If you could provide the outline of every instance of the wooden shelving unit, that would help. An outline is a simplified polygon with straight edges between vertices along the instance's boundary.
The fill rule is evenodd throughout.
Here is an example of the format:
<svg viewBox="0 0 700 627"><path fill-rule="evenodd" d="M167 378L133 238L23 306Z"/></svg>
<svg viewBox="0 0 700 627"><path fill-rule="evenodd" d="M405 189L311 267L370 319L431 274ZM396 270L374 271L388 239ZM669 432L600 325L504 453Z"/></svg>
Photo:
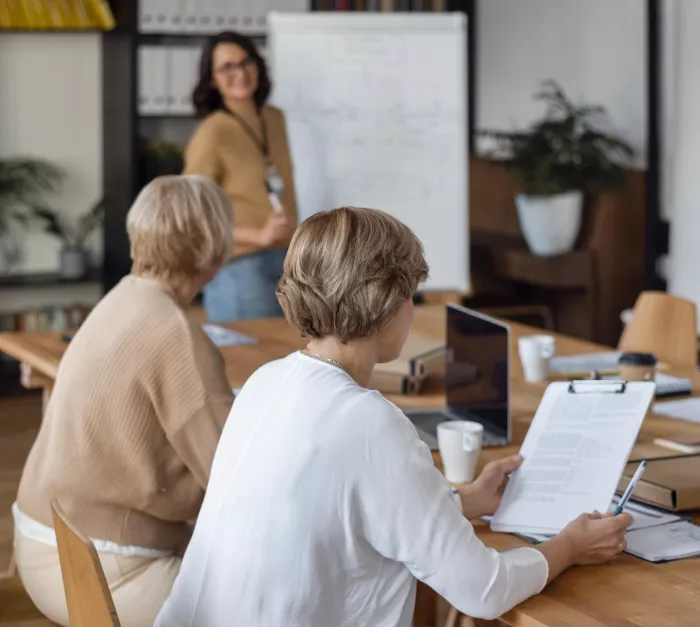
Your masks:
<svg viewBox="0 0 700 627"><path fill-rule="evenodd" d="M91 270L83 277L72 279L63 278L56 273L38 273L11 275L0 275L0 289L7 288L39 288L56 287L94 283L102 282L102 271L99 267Z"/></svg>
<svg viewBox="0 0 700 627"><path fill-rule="evenodd" d="M115 285L130 270L129 247L125 226L126 214L138 192L148 180L144 175L143 134L157 132L159 124L191 124L194 131L194 116L172 115L140 115L137 108L139 67L138 62L138 48L142 45L201 45L207 36L200 33L141 33L138 29L139 0L129 0L125 2L111 2L117 25L116 29L103 35L104 135L104 174L105 196L110 199L105 218L104 265L104 291ZM474 0L454 0L447 3L447 10L473 13ZM265 35L252 37L259 43L265 42ZM310 5L312 12L317 7L313 0Z"/></svg>

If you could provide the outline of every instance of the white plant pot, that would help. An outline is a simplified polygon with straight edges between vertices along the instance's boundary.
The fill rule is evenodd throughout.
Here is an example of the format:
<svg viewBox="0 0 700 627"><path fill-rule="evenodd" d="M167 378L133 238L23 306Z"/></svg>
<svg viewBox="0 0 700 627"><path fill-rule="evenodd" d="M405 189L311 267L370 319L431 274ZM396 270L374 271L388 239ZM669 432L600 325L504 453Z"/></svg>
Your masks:
<svg viewBox="0 0 700 627"><path fill-rule="evenodd" d="M583 194L580 190L567 193L549 196L532 196L521 194L516 196L516 205L520 226L529 248L533 254L543 257L547 257L566 253L572 251L580 230L583 206Z"/></svg>
<svg viewBox="0 0 700 627"><path fill-rule="evenodd" d="M86 255L84 250L79 248L71 248L63 247L60 252L59 275L62 279L78 279L83 277L86 272Z"/></svg>

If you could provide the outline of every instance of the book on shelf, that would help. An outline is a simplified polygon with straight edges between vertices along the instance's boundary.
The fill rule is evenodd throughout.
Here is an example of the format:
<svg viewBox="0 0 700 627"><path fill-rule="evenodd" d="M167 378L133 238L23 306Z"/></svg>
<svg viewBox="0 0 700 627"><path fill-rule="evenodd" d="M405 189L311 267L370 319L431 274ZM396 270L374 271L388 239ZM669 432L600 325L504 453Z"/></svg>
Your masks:
<svg viewBox="0 0 700 627"><path fill-rule="evenodd" d="M78 329L88 314L91 308L81 305L71 306L53 306L18 312L0 313L0 332L57 332Z"/></svg>
<svg viewBox="0 0 700 627"><path fill-rule="evenodd" d="M91 29L110 30L115 27L115 21L109 3L105 0L0 0L0 28L13 29L43 30L78 29Z"/></svg>

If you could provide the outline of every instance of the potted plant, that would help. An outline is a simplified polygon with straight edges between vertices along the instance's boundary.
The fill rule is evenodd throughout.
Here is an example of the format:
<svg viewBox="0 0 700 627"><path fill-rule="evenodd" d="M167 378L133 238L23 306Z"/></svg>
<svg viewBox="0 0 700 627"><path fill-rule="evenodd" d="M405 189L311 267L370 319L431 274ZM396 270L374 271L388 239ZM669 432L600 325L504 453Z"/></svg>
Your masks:
<svg viewBox="0 0 700 627"><path fill-rule="evenodd" d="M76 224L70 224L55 211L45 207L35 207L34 216L44 221L45 231L56 236L62 241L62 247L60 251L59 276L65 279L75 279L83 277L89 267L87 250L85 245L88 237L102 222L105 208L105 199L103 198L98 201L83 215L79 218Z"/></svg>
<svg viewBox="0 0 700 627"><path fill-rule="evenodd" d="M153 139L143 140L144 146L142 153L143 157L142 170L144 174L143 184L145 185L156 177L169 174L181 174L184 168L183 149L179 146L175 144Z"/></svg>
<svg viewBox="0 0 700 627"><path fill-rule="evenodd" d="M568 252L573 248L580 231L584 196L621 186L624 172L623 166L635 155L632 147L622 139L602 130L596 122L602 122L607 112L602 106L575 105L554 80L544 81L541 90L533 96L547 105L545 117L531 126L529 130L508 132L482 131L478 134L496 141L496 150L489 154L514 173L522 187L522 192L515 199L520 226L530 250L538 256L551 256Z"/></svg>
<svg viewBox="0 0 700 627"><path fill-rule="evenodd" d="M0 159L0 268L2 272L9 272L21 259L22 253L18 230L18 227L26 227L30 224L34 209L42 205L42 195L53 190L63 177L62 171L56 166L44 161L26 158L12 158L10 159Z"/></svg>

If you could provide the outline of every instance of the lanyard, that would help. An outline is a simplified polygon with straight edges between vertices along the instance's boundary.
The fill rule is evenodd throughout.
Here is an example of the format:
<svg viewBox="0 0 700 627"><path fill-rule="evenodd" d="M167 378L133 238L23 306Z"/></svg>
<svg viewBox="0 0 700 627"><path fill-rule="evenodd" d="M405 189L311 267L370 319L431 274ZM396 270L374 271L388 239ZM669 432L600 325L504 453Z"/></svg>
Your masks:
<svg viewBox="0 0 700 627"><path fill-rule="evenodd" d="M282 213L283 209L279 196L284 193L285 187L284 181L277 170L273 161L269 153L269 149L267 131L265 120L262 114L260 116L261 123L262 139L258 136L247 122L242 117L237 115L232 110L224 109L230 114L232 118L238 122L244 131L259 150L263 156L266 168L265 179L265 184L273 209Z"/></svg>
<svg viewBox="0 0 700 627"><path fill-rule="evenodd" d="M265 162L269 165L271 161L271 156L270 158L266 124L264 117L261 112L260 119L261 123L262 139L258 136L248 123L240 116L228 109L224 109L230 114L232 118L236 120L244 131L253 142L261 153L264 158Z"/></svg>

